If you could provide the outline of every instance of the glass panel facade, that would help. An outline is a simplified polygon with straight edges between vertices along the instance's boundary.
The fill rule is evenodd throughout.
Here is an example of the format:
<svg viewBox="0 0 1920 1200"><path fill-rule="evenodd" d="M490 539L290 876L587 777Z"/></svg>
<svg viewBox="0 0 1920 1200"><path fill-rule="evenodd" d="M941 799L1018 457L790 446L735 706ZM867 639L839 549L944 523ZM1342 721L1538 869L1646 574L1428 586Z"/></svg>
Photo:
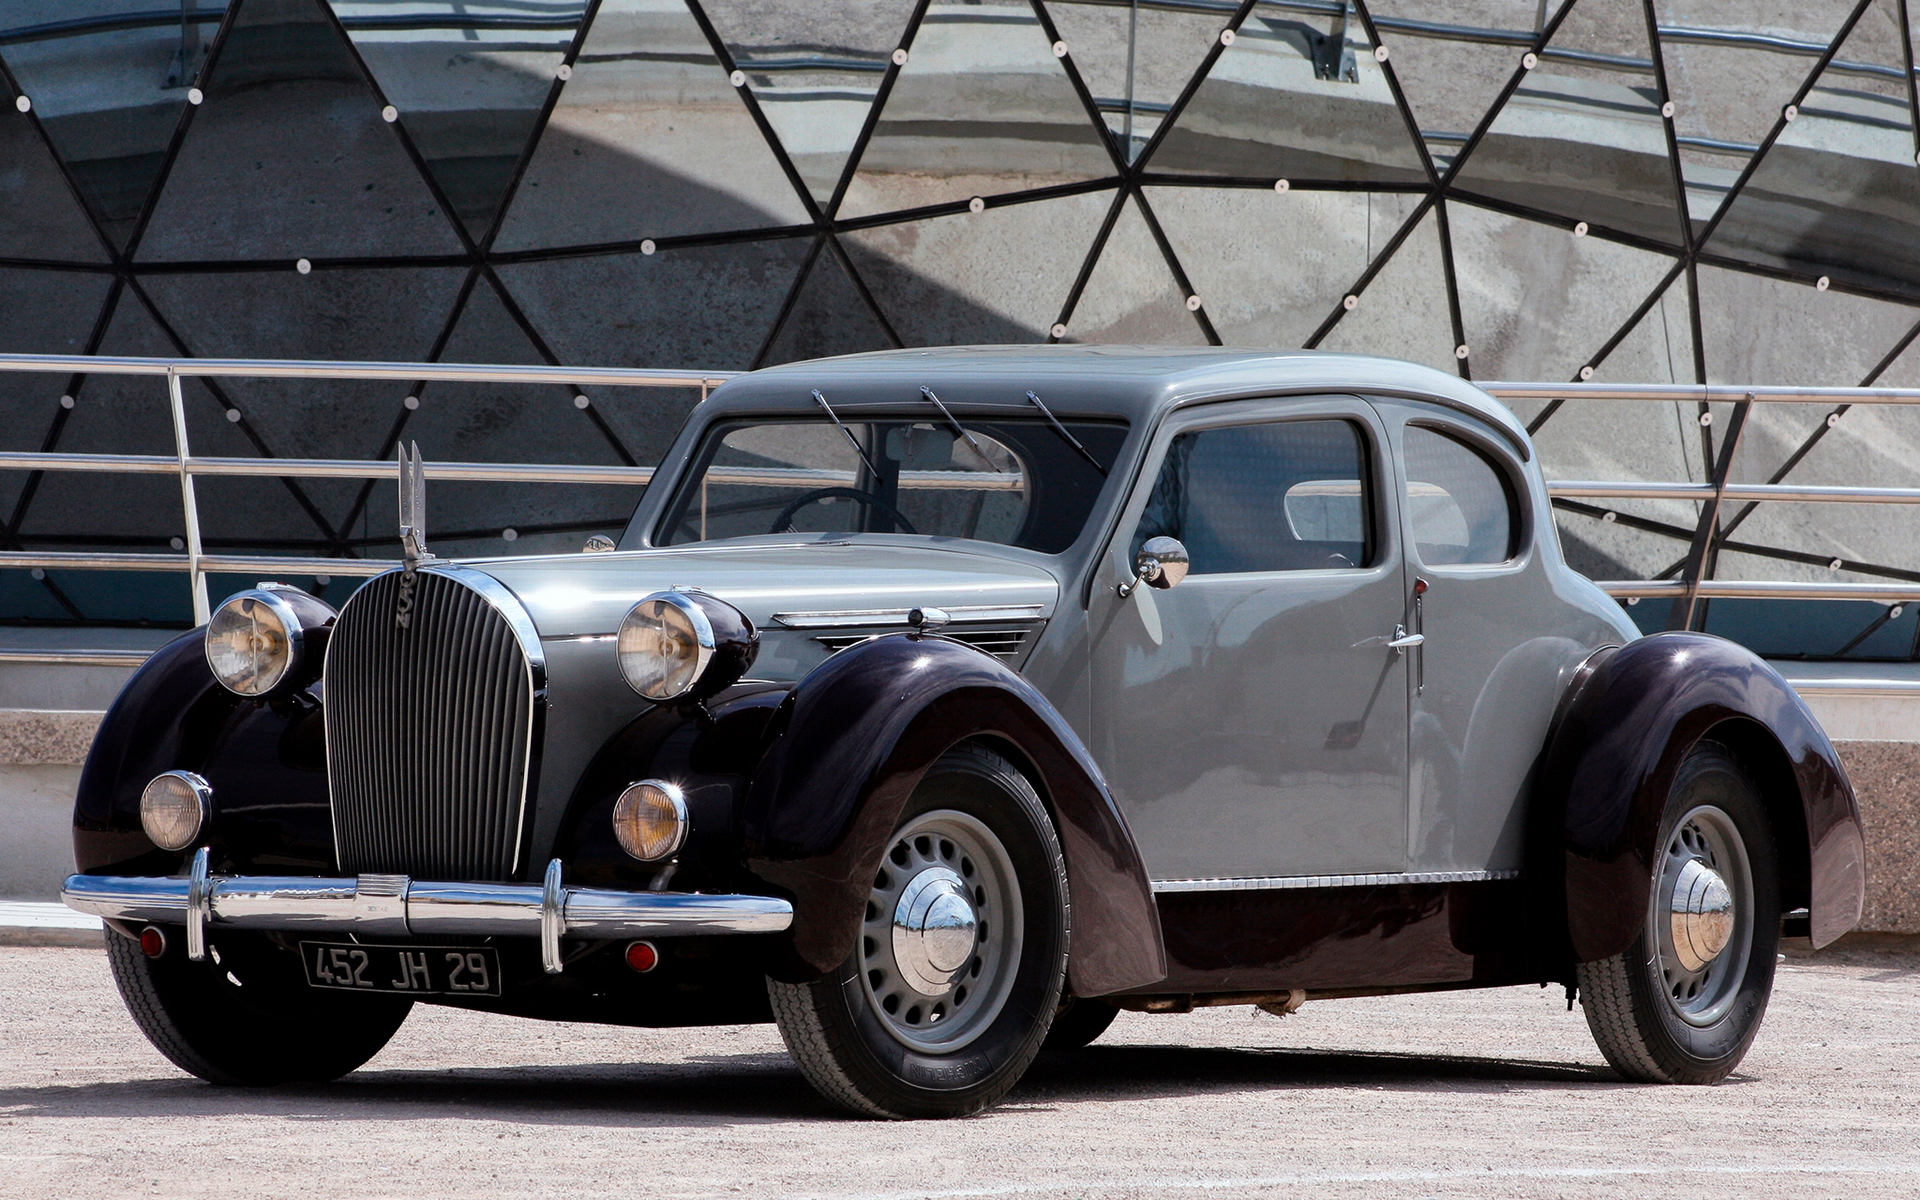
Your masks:
<svg viewBox="0 0 1920 1200"><path fill-rule="evenodd" d="M1300 347L1394 354L1478 378L1920 385L1920 189L1902 0L1814 0L1784 8L1740 0L1268 1L1066 0L16 0L0 18L0 351L480 360L727 369L892 345L1053 340ZM186 385L195 449L235 455L388 456L397 438L420 439L428 458L655 462L698 392L294 384L238 378ZM1686 405L1522 403L1549 478L1705 479L1731 410ZM1778 504L1735 513L1717 570L1794 579L1904 579L1919 530L1872 510ZM1920 420L1899 409L1756 412L1733 464L1735 478L1920 484ZM13 545L165 550L182 533L176 485L163 477L0 475L0 517ZM209 481L210 539L258 550L391 555L392 489L359 482ZM8 447L170 453L163 389L151 379L0 374ZM621 523L632 489L435 485L442 544L463 553L564 549ZM186 587L176 577L0 570L0 623L185 623ZM1569 558L1598 577L1643 577L1676 571L1697 513L1689 502L1558 505ZM1795 610L1811 653L1912 654L1911 619L1836 603ZM1771 647L1782 608L1715 602L1706 625ZM1664 601L1629 606L1645 628L1664 623Z"/></svg>

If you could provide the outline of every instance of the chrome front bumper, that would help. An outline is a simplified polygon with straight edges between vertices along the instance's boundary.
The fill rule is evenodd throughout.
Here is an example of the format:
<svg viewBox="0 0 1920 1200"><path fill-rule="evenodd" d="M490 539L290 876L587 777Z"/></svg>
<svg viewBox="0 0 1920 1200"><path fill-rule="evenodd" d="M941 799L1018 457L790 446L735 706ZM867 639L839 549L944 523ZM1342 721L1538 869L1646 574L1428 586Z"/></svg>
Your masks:
<svg viewBox="0 0 1920 1200"><path fill-rule="evenodd" d="M364 875L348 878L209 875L209 851L197 851L188 878L73 875L66 879L61 898L69 907L108 919L132 923L185 924L189 958L203 959L208 926L296 933L350 933L372 937L469 936L539 937L545 971L561 972L561 937L604 940L718 934L777 933L792 925L792 906L785 900L763 896L623 891L562 886L560 860L549 862L543 886L416 881L405 875Z"/></svg>

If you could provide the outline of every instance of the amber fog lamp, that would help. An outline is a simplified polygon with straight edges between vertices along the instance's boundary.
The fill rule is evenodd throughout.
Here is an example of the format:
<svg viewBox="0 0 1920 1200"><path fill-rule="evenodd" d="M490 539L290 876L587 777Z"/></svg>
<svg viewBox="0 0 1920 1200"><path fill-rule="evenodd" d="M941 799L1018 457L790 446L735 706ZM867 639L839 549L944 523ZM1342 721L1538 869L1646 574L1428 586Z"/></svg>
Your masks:
<svg viewBox="0 0 1920 1200"><path fill-rule="evenodd" d="M684 795L678 785L658 780L646 780L631 785L622 792L616 803L612 821L616 838L624 851L637 860L648 862L664 859L676 853L684 844L690 822Z"/></svg>
<svg viewBox="0 0 1920 1200"><path fill-rule="evenodd" d="M623 676L639 695L654 701L707 698L743 676L757 654L758 634L751 621L732 605L697 590L679 589L649 595L633 606L621 623L616 640L616 653Z"/></svg>
<svg viewBox="0 0 1920 1200"><path fill-rule="evenodd" d="M242 696L264 696L307 672L309 657L336 615L331 607L295 587L265 584L229 597L212 616L205 635L206 659L218 683Z"/></svg>
<svg viewBox="0 0 1920 1200"><path fill-rule="evenodd" d="M212 789L205 779L192 772L176 770L163 773L150 781L141 795L140 812L143 829L150 840L163 849L171 851L183 850L194 843L205 829L211 816Z"/></svg>

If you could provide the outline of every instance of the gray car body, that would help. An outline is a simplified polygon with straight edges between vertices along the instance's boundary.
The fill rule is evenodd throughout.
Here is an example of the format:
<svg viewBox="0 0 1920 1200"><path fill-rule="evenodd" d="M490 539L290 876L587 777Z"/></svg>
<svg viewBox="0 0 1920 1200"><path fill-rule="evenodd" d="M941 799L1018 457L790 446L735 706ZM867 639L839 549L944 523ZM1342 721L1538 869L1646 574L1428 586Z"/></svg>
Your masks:
<svg viewBox="0 0 1920 1200"><path fill-rule="evenodd" d="M850 356L763 370L732 380L697 408L665 457L614 553L467 561L513 591L533 619L546 657L548 718L532 841L537 862L556 839L564 800L605 741L648 707L621 679L612 637L631 605L653 591L691 584L735 605L763 632L754 678L796 682L830 655L820 637L901 630L910 607L948 608L961 634L974 614L1032 628L1014 663L1087 745L1127 817L1157 890L1309 885L1349 877L1503 878L1519 868L1527 793L1559 697L1592 651L1639 637L1619 605L1563 561L1538 463L1523 427L1503 405L1462 379L1398 360L1332 354L1096 347L974 347ZM1029 390L1062 418L1124 420L1130 432L1080 538L1057 555L974 541L900 534L777 535L658 549L653 536L678 481L712 423L748 416L820 418L816 389L848 420L880 414L928 417L920 388L932 387L959 417L1036 417ZM1193 578L1171 591L1116 594L1129 575L1129 541L1169 438L1191 425L1319 414L1358 419L1371 431L1382 550L1373 568ZM1478 445L1510 474L1520 509L1519 553L1496 567L1427 567L1408 558L1398 504L1400 432L1409 420L1443 427ZM1432 586L1423 608L1428 644L1406 656L1383 645L1409 613L1415 573ZM1325 726L1358 719L1366 727L1352 753L1334 753ZM1171 654L1202 664L1177 682L1146 660ZM1232 645L1271 651L1219 653L1226 611L1238 613ZM1357 582L1373 587L1366 604L1352 599Z"/></svg>

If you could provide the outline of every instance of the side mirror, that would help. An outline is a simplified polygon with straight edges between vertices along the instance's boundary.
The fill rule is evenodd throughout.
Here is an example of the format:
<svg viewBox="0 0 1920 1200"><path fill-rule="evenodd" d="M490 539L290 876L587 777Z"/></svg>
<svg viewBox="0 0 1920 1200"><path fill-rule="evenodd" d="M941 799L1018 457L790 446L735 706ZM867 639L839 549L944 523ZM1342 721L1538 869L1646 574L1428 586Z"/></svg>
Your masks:
<svg viewBox="0 0 1920 1200"><path fill-rule="evenodd" d="M1190 565L1188 552L1180 540L1165 536L1157 536L1146 541L1135 557L1135 577L1120 586L1118 592L1122 598L1129 597L1141 582L1161 590L1171 589L1188 575Z"/></svg>

